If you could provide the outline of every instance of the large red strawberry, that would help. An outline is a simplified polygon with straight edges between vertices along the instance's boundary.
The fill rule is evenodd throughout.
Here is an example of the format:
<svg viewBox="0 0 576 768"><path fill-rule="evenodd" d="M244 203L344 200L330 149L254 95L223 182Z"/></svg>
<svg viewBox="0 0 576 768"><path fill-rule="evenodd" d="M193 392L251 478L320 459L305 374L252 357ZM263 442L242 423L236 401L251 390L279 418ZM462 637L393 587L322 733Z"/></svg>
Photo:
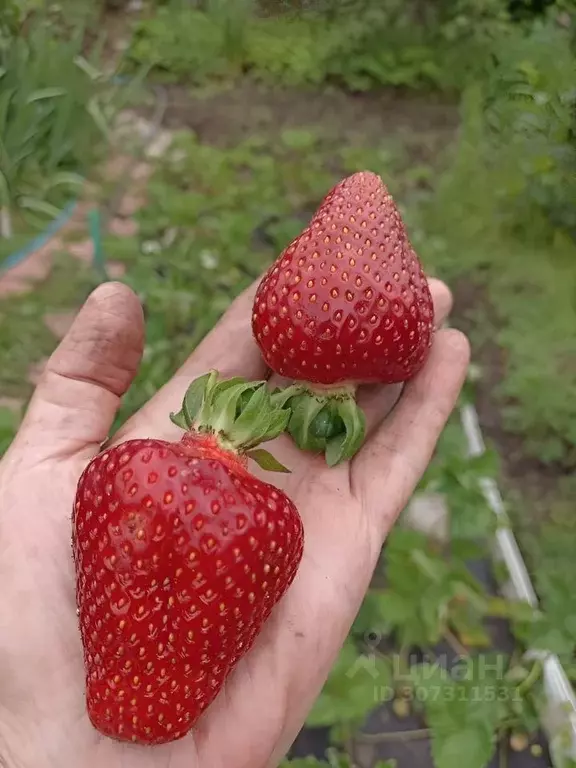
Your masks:
<svg viewBox="0 0 576 768"><path fill-rule="evenodd" d="M295 413L288 428L302 449L325 450L328 463L334 464L353 455L363 440L365 419L353 400L358 384L373 383L389 384L407 381L423 367L431 344L433 329L433 304L425 275L409 240L400 213L379 176L369 172L359 172L344 179L328 193L305 230L292 241L263 277L255 297L252 321L253 332L267 365L279 374L301 384L290 404Z"/></svg>
<svg viewBox="0 0 576 768"><path fill-rule="evenodd" d="M235 664L249 650L273 608L293 581L303 553L303 528L297 509L285 494L249 473L246 453L266 465L267 453L250 449L284 431L289 413L274 403L263 382L249 383L236 379L220 382L213 372L194 382L185 399L183 409L172 420L188 429L179 443L153 439L131 440L101 453L89 464L79 480L73 516L73 548L77 579L77 602L86 673L87 712L96 729L112 738L153 745L184 737L218 693ZM272 461L268 468L281 469Z"/></svg>

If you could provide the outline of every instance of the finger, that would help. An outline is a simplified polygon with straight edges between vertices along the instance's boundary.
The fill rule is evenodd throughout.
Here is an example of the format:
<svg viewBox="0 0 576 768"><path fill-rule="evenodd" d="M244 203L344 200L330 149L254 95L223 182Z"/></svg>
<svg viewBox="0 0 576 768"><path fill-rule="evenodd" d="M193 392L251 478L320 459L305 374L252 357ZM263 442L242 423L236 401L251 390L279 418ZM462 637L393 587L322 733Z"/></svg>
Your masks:
<svg viewBox="0 0 576 768"><path fill-rule="evenodd" d="M365 414L367 423L367 435L372 432L391 410L401 394L404 386L402 383L388 386L373 385L360 388L357 399L358 404ZM429 285L433 300L435 324L436 329L441 328L451 312L453 304L452 293L446 284L436 279L430 279Z"/></svg>
<svg viewBox="0 0 576 768"><path fill-rule="evenodd" d="M463 334L455 330L440 330L436 335L429 359L420 373L407 384L403 395L389 417L369 439L352 462L351 473L352 490L368 511L387 532L408 500L430 460L437 441L456 403L465 378L470 356L469 342ZM379 519L384 511L386 517Z"/></svg>
<svg viewBox="0 0 576 768"><path fill-rule="evenodd" d="M215 368L222 377L241 376L251 381L266 378L268 371L253 337L251 326L252 306L259 279L242 293L231 305L214 329L209 333L172 378L142 409L125 424L114 438L114 444L132 436L161 437L168 439L179 436L182 432L170 422L169 413L180 410L184 394L192 380Z"/></svg>
<svg viewBox="0 0 576 768"><path fill-rule="evenodd" d="M124 284L112 282L99 286L89 297L77 315L72 326L49 360L32 398L18 437L36 445L35 459L60 454L69 455L85 449L88 455L97 449L108 435L122 396L126 392L137 372L142 355L144 339L144 324L142 308L136 295Z"/></svg>

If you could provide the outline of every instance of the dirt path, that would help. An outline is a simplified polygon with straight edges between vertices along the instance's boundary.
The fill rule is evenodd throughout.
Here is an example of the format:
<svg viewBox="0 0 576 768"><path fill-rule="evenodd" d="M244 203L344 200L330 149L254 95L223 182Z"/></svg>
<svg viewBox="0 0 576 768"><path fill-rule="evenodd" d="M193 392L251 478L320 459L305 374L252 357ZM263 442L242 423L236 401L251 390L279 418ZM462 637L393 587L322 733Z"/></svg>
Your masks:
<svg viewBox="0 0 576 768"><path fill-rule="evenodd" d="M168 106L163 124L170 129L189 128L196 132L201 141L229 147L253 135L274 136L286 129L314 126L321 128L323 135L343 141L360 141L365 144L371 141L380 144L384 138L401 136L409 143L422 145L422 138L426 136L431 151L437 146L444 146L453 139L458 125L458 114L455 104L444 99L403 94L394 90L352 94L333 88L313 90L269 88L249 80L202 96L191 94L188 89L178 86L167 86Z"/></svg>

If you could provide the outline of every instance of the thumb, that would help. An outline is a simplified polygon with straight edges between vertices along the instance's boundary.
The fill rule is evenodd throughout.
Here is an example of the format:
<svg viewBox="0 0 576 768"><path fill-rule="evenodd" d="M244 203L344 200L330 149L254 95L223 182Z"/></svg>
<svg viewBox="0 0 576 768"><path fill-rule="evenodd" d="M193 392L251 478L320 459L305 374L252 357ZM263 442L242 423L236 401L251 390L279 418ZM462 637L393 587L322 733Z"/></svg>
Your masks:
<svg viewBox="0 0 576 768"><path fill-rule="evenodd" d="M31 401L15 442L25 442L27 449L34 446L34 460L38 461L49 457L66 457L83 451L89 458L107 438L122 397L130 386L137 372L143 351L144 337L144 323L142 307L134 292L122 283L110 282L99 286L88 298L76 317L70 329L47 363Z"/></svg>

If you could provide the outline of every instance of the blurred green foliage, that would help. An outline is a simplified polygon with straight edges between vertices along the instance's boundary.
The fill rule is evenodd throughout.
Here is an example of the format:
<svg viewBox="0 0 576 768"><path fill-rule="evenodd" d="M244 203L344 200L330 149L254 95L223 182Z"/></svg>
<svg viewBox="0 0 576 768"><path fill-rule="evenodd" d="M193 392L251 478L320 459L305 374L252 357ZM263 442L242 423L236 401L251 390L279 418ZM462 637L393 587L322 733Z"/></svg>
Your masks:
<svg viewBox="0 0 576 768"><path fill-rule="evenodd" d="M34 9L21 3L11 3L0 25L0 207L4 212L2 235L7 236L14 230L42 225L59 214L63 205L77 195L87 173L97 158L102 157L113 118L128 99L130 89L114 84L115 71L104 71L103 49L104 39L94 41L87 47L88 30L85 17L67 27L62 27L62 19L49 8Z"/></svg>
<svg viewBox="0 0 576 768"><path fill-rule="evenodd" d="M557 17L566 4L521 0L443 0L439 2L392 0L317 0L307 3L238 1L234 3L212 0L198 3L169 0L157 7L156 12L137 21L129 54L134 61L151 65L166 79L202 84L209 80L249 73L254 78L270 82L302 86L333 82L358 91L384 85L418 88L439 88L460 90L485 70L495 52L502 50L511 28L527 28L534 17Z"/></svg>
<svg viewBox="0 0 576 768"><path fill-rule="evenodd" d="M426 4L389 0L385 2L315 3L304 9L270 9L268 14L256 14L254 2L224 3L212 0L201 10L191 4L169 3L160 7L152 17L140 20L136 25L130 55L135 62L151 64L166 78L202 84L209 79L234 76L247 72L257 79L287 85L313 85L328 81L338 82L354 90L365 90L376 85L454 87L461 86L486 54L508 16L500 0L486 0L482 2Z"/></svg>
<svg viewBox="0 0 576 768"><path fill-rule="evenodd" d="M448 280L468 283L468 293L477 297L471 322L474 341L488 349L486 374L501 401L504 427L524 437L524 450L542 461L574 466L576 459L576 369L570 361L576 360L576 240L576 144L574 138L576 67L569 31L549 22L535 25L527 32L510 33L508 43L494 60L485 79L466 88L462 103L462 128L459 142L450 150L446 169L421 213L414 237L424 259ZM500 355L490 351L495 341L504 352ZM491 310L477 315L488 304Z"/></svg>

